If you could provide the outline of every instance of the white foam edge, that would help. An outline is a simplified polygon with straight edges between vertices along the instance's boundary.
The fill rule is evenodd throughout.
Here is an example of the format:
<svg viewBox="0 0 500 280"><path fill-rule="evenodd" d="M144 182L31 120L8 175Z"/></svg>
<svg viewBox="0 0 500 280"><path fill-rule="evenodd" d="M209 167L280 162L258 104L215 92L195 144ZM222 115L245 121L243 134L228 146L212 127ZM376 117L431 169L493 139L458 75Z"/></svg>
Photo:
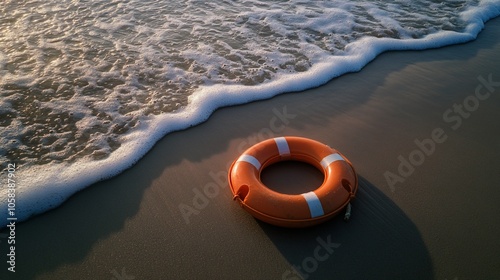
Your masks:
<svg viewBox="0 0 500 280"><path fill-rule="evenodd" d="M308 71L284 76L272 82L252 87L237 85L204 87L190 96L188 106L176 113L159 116L149 121L142 121L135 131L121 138L122 146L104 160L81 162L72 165L62 164L43 166L30 166L28 170L20 169L16 171L16 213L17 222L24 221L33 216L43 213L60 205L73 194L99 181L113 177L131 167L149 151L155 143L169 133L185 129L203 122L218 108L242 104L254 101L267 99L283 93L300 91L322 85L334 78L350 72L357 72L382 52L394 50L421 50L468 42L475 39L484 26L485 22L500 15L500 3L496 1L486 0L480 6L463 13L463 17L470 22L467 26L465 33L445 31L418 39L407 39L401 40L385 38L367 38L348 45L345 50L350 54L344 56L332 57L311 67ZM5 209L0 212L0 229L7 225L8 191L5 187L0 190L0 209ZM4 171L1 176L2 182L6 182L6 176ZM84 177L80 174L91 174Z"/></svg>

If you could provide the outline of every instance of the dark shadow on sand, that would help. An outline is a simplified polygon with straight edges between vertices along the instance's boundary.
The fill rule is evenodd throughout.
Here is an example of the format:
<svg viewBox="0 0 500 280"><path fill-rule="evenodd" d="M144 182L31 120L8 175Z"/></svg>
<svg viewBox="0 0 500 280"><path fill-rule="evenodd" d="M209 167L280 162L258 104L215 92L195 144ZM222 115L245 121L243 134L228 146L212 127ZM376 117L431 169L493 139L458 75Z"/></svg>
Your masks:
<svg viewBox="0 0 500 280"><path fill-rule="evenodd" d="M413 279L418 280L433 279L433 270L431 258L417 228L401 209L379 190L365 179L360 176L358 193L352 204L352 215L350 221L344 222L342 214L325 223L311 228L299 229L285 229L259 222L262 228L282 254L291 264L290 270L283 271L283 279L297 279L299 272L304 279Z"/></svg>

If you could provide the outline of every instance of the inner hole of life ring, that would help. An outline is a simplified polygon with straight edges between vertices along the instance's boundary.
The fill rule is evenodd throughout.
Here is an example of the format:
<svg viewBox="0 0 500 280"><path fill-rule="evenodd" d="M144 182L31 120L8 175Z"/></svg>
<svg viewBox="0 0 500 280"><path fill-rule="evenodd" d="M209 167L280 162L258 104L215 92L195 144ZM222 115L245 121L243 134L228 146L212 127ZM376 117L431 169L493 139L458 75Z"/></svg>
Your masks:
<svg viewBox="0 0 500 280"><path fill-rule="evenodd" d="M281 161L270 165L266 167L261 171L260 178L261 182L268 188L274 191L285 194L301 194L316 190L323 184L324 178L324 173L311 164L305 162L293 160L286 161Z"/></svg>

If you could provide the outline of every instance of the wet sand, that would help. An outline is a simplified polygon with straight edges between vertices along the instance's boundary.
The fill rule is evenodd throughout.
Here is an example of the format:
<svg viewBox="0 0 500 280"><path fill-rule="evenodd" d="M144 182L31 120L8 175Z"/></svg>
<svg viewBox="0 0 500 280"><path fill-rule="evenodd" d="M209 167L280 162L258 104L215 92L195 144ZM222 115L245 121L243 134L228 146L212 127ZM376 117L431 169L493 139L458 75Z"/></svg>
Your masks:
<svg viewBox="0 0 500 280"><path fill-rule="evenodd" d="M1 279L298 279L298 272L305 279L494 279L500 277L500 228L498 221L500 210L500 84L500 55L500 18L487 23L487 27L475 42L433 50L384 53L359 72L340 77L321 87L303 92L286 94L269 100L217 110L205 124L167 135L137 164L117 177L96 184L73 196L60 207L16 226L16 273L8 273L5 261L7 249L5 239L0 244L4 269L0 273ZM346 224L340 216L319 226L305 229L287 229L274 227L255 220L233 201L226 179L228 165L245 149L263 139L284 135L304 136L329 144L347 156L356 168L360 179L360 187L353 208L351 221ZM308 172L298 177L306 184L316 184L319 174ZM283 175L282 171L269 172L270 180L279 185L276 176Z"/></svg>

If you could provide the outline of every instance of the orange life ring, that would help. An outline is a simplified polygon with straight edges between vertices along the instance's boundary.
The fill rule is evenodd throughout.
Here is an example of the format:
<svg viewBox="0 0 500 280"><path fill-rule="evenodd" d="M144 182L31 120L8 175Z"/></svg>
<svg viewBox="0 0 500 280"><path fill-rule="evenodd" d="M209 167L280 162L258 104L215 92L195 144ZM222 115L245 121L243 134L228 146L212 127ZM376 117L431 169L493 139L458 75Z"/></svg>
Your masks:
<svg viewBox="0 0 500 280"><path fill-rule="evenodd" d="M247 211L256 218L268 223L285 227L306 227L321 223L333 217L346 207L350 210L349 202L353 199L358 187L358 179L352 164L342 154L326 145L310 139L298 137L278 137L261 142L249 148L237 159L231 165L228 175L228 181L235 200ZM324 180L321 186L314 191L295 195L279 193L268 188L260 181L261 170L274 163L287 160L294 160L308 163L316 167L324 173Z"/></svg>

